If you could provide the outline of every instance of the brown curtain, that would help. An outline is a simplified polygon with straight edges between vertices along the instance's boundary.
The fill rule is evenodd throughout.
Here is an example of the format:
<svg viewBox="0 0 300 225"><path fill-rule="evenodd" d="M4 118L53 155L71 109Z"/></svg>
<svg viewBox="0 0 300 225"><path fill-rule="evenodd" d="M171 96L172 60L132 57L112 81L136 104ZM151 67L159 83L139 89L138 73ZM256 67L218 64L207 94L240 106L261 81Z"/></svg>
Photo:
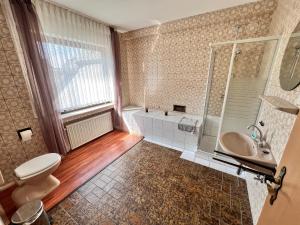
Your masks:
<svg viewBox="0 0 300 225"><path fill-rule="evenodd" d="M34 103L43 136L49 152L54 152L62 154L66 154L69 149L70 149L68 140L66 136L62 122L60 118L60 114L56 107L52 76L51 68L48 66L42 44L45 39L42 32L34 6L30 0L10 0L10 3L19 35L20 43L23 51L32 93L33 93Z"/></svg>
<svg viewBox="0 0 300 225"><path fill-rule="evenodd" d="M111 35L112 47L114 59L115 71L115 77L114 81L115 85L114 84L115 90L115 102L113 119L114 123L114 128L119 130L123 130L122 113L122 99L121 84L121 80L120 59L120 49L119 36L118 32L113 29L115 28L110 27Z"/></svg>

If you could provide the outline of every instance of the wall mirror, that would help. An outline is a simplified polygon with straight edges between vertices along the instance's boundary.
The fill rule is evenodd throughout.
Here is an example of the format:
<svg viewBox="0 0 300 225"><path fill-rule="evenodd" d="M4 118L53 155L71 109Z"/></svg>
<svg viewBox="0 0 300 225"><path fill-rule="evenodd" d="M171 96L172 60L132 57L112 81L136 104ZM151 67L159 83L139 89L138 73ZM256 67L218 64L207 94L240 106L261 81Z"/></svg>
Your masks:
<svg viewBox="0 0 300 225"><path fill-rule="evenodd" d="M300 83L300 22L299 22L293 33L290 38L286 49L284 55L281 67L280 74L280 84L281 88L287 91L289 91L295 89Z"/></svg>

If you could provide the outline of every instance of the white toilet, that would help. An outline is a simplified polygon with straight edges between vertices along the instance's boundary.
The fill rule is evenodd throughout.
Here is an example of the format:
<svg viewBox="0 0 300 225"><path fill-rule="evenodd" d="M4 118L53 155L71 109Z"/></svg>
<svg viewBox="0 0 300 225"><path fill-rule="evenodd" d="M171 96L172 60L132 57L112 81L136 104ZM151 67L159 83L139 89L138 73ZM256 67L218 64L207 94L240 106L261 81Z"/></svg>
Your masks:
<svg viewBox="0 0 300 225"><path fill-rule="evenodd" d="M54 153L48 153L50 154L45 154L32 159L22 164L14 170L16 181L19 186L13 191L12 196L13 201L19 206L23 205L23 204L36 199L42 199L60 185L60 181L51 174L57 169L60 164L61 160L61 155Z"/></svg>

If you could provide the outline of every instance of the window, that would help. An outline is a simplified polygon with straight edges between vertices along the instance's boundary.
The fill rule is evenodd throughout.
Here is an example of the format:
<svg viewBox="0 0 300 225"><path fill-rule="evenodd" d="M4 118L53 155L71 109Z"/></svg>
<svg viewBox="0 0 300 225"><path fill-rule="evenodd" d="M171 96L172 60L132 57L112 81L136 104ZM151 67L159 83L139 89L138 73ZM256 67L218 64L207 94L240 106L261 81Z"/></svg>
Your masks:
<svg viewBox="0 0 300 225"><path fill-rule="evenodd" d="M53 71L53 84L57 99L61 112L66 112L88 107L109 102L113 102L114 94L113 80L114 78L114 64L112 48L110 28L102 23L80 15L45 1L34 1L35 7L44 33L46 37L44 48L47 59Z"/></svg>
<svg viewBox="0 0 300 225"><path fill-rule="evenodd" d="M113 82L107 67L105 65L105 49L99 48L96 51L94 48L74 47L50 42L46 42L44 45L47 56L53 71L55 84L54 85L57 93L59 106L60 106L61 112L66 112L105 103L112 102L113 98Z"/></svg>

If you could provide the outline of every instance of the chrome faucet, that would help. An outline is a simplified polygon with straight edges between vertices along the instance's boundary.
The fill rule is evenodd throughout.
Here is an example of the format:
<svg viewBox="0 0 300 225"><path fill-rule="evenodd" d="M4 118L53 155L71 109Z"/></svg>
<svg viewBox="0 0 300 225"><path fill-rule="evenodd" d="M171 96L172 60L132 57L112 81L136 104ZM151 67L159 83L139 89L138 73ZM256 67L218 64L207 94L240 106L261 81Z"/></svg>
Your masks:
<svg viewBox="0 0 300 225"><path fill-rule="evenodd" d="M264 140L262 131L259 129L260 128L255 125L254 124L250 125L247 127L248 130L253 127L253 129L256 129L259 133L259 141L257 141L257 139L254 140L258 142L258 147L261 147L262 148L266 146L265 140Z"/></svg>

